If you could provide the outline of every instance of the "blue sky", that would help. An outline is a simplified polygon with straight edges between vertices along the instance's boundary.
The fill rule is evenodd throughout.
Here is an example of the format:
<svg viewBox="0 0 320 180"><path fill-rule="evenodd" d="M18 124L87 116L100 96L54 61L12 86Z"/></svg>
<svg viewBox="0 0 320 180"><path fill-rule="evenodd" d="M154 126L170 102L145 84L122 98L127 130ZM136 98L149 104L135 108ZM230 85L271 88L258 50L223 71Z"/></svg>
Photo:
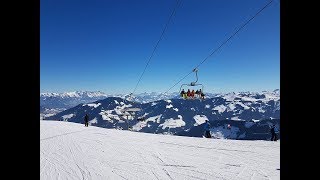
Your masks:
<svg viewBox="0 0 320 180"><path fill-rule="evenodd" d="M132 92L171 13L177 0L62 0L40 0L40 92L58 92L84 90L95 91L102 91L108 93L127 93ZM269 1L266 0L182 0L159 45L138 87L136 92L165 92L197 65L226 39L241 25ZM203 84L206 92L256 91L280 89L280 6L279 1L275 1L253 20L220 50L199 67L199 83ZM179 91L181 83L189 83L195 80L195 75L191 74L169 92Z"/></svg>

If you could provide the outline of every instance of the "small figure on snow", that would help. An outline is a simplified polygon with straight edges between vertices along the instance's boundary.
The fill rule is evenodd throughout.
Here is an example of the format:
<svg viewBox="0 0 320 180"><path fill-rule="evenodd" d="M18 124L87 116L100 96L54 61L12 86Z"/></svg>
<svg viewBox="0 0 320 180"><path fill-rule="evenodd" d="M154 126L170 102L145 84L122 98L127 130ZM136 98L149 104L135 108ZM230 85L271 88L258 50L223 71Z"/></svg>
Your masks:
<svg viewBox="0 0 320 180"><path fill-rule="evenodd" d="M207 138L211 138L210 130L211 126L208 120L206 120L205 123L204 127L205 133L205 137Z"/></svg>
<svg viewBox="0 0 320 180"><path fill-rule="evenodd" d="M88 125L89 117L87 113L84 118L85 126L88 127Z"/></svg>
<svg viewBox="0 0 320 180"><path fill-rule="evenodd" d="M272 137L271 136L271 141L277 141L277 136L275 130L275 124L273 125L272 126L270 130Z"/></svg>

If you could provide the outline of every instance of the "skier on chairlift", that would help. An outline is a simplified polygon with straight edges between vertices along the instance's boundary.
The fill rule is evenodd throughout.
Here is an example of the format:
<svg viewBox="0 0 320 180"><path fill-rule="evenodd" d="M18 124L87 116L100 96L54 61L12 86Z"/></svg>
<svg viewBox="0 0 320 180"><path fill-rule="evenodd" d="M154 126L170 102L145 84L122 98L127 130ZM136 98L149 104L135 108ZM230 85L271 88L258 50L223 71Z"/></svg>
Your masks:
<svg viewBox="0 0 320 180"><path fill-rule="evenodd" d="M198 91L199 93L198 89L196 90L194 96L195 94L195 98L199 97L198 96Z"/></svg>
<svg viewBox="0 0 320 180"><path fill-rule="evenodd" d="M199 94L202 100L203 99L204 99L205 96L201 89L199 90Z"/></svg>
<svg viewBox="0 0 320 180"><path fill-rule="evenodd" d="M191 97L191 94L190 89L188 89L187 94L188 99L192 98Z"/></svg>
<svg viewBox="0 0 320 180"><path fill-rule="evenodd" d="M183 88L180 94L181 97L185 99L187 98L187 95L185 91L184 90Z"/></svg>

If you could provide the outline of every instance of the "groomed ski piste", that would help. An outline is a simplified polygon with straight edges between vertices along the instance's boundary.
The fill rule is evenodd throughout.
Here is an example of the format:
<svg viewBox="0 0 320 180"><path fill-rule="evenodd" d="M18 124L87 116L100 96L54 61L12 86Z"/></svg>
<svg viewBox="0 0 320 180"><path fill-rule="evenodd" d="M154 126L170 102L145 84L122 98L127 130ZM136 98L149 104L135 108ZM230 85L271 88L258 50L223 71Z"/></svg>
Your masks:
<svg viewBox="0 0 320 180"><path fill-rule="evenodd" d="M65 180L77 180L81 179L90 180L136 179L175 180L189 180L197 179L204 180L223 179L227 180L254 179L280 179L280 141L275 142L271 141L254 141L198 138L135 132L123 130L108 129L90 126L86 127L82 124L68 122L52 121L46 121L40 120L40 178L43 180L54 180L58 179Z"/></svg>

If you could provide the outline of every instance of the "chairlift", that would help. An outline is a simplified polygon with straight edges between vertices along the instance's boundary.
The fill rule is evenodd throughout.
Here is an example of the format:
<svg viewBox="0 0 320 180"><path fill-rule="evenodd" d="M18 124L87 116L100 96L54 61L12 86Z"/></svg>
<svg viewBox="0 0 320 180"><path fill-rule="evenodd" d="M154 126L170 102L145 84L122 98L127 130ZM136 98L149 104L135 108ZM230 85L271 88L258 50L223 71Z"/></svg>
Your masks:
<svg viewBox="0 0 320 180"><path fill-rule="evenodd" d="M196 68L192 70L194 71L192 72L195 72L196 76L196 81L194 82L189 83L191 84L182 84L180 87L180 91L179 91L181 94L182 89L190 89L190 87L200 86L201 88L200 87L201 93L205 94L204 93L204 88L203 84L199 84L197 83L198 79L198 74L197 76L198 69ZM200 95L201 97L201 94Z"/></svg>

